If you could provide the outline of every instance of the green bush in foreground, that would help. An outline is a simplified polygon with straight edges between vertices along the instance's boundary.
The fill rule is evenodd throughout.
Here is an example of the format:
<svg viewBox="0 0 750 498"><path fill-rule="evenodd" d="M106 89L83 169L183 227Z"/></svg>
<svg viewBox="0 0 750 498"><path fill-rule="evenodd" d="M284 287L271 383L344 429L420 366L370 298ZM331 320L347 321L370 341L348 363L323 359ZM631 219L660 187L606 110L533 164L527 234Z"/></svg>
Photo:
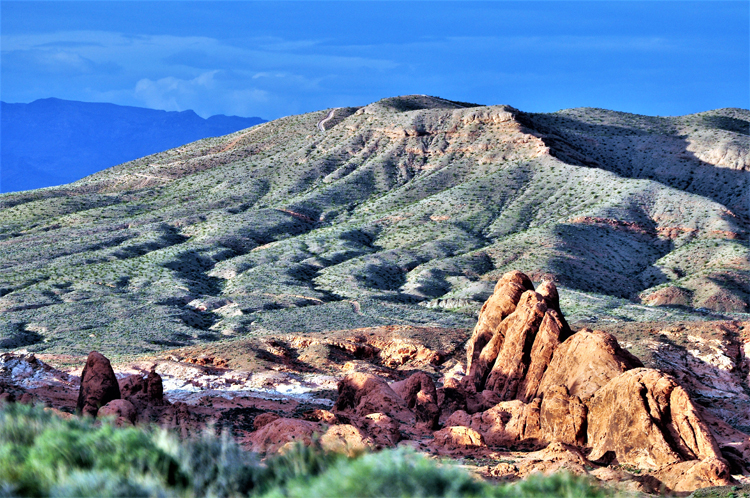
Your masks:
<svg viewBox="0 0 750 498"><path fill-rule="evenodd" d="M269 497L456 497L487 496L501 498L541 497L594 498L612 495L584 478L563 474L547 477L535 476L516 484L495 486L475 479L458 467L429 459L407 449L388 450L352 458L324 451L319 447L295 446L284 454L271 457L262 465L254 454L244 451L227 435L216 436L207 431L198 438L182 441L162 429L117 428L108 423L76 418L64 420L38 407L8 405L0 408L0 496L41 496L162 497L166 498L262 496Z"/></svg>

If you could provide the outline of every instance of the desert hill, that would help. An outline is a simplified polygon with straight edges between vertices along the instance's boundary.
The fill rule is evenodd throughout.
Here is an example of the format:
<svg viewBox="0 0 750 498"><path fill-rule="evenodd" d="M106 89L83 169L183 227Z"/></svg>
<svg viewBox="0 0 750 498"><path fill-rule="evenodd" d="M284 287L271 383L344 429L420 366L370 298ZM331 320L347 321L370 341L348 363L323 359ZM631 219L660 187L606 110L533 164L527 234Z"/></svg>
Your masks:
<svg viewBox="0 0 750 498"><path fill-rule="evenodd" d="M750 275L748 252L750 165L749 110L727 109L674 118L640 116L596 109L573 109L550 114L528 114L508 106L481 106L425 96L388 98L360 108L340 108L286 117L226 136L203 140L117 166L64 186L0 196L0 347L82 354L94 349L110 354L160 350L236 336L326 331L392 325L469 329L501 274L520 269L537 282L547 277L563 289L561 307L570 322L665 321L747 317Z"/></svg>
<svg viewBox="0 0 750 498"><path fill-rule="evenodd" d="M264 122L263 119L218 115L203 119L193 111L173 112L104 103L90 103L49 98L27 103L0 103L2 122L2 170L0 174L0 192L13 192L69 183L111 166L207 137L223 135Z"/></svg>

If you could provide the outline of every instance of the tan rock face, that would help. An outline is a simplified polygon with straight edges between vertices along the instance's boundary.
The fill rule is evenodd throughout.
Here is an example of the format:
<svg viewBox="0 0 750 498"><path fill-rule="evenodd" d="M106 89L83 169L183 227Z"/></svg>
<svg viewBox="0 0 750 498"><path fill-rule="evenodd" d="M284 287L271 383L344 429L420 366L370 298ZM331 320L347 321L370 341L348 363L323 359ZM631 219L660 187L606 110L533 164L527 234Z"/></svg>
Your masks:
<svg viewBox="0 0 750 498"><path fill-rule="evenodd" d="M527 402L536 397L539 391L539 386L544 375L560 342L564 338L563 331L566 325L558 312L553 309L548 309L542 321L530 352L529 365L526 374L519 387L517 395L522 401Z"/></svg>
<svg viewBox="0 0 750 498"><path fill-rule="evenodd" d="M543 281L536 290L544 299L548 309L556 311L557 318L562 324L561 329L562 333L559 339L561 342L571 335L572 331L565 319L559 305L559 294L554 283L550 281Z"/></svg>
<svg viewBox="0 0 750 498"><path fill-rule="evenodd" d="M473 362L478 358L482 350L494 335L503 319L514 311L523 293L528 290L533 290L533 286L529 278L524 273L513 271L504 275L496 284L493 294L484 305L480 311L478 322L467 345L467 372L471 372Z"/></svg>
<svg viewBox="0 0 750 498"><path fill-rule="evenodd" d="M669 376L657 370L638 368L621 374L597 392L588 403L589 410L587 436L592 451L589 457L593 462L612 455L621 464L631 465L644 469L659 469L669 465L695 459L722 458L718 446L705 423L701 419L685 391Z"/></svg>
<svg viewBox="0 0 750 498"><path fill-rule="evenodd" d="M531 447L536 446L540 441L540 400L536 399L528 405L518 400L500 402L488 410L472 415L468 422L471 427L483 435L488 445L504 447L516 447L522 443ZM466 423L466 420L456 419L456 422Z"/></svg>
<svg viewBox="0 0 750 498"><path fill-rule="evenodd" d="M550 474L558 472L565 471L578 475L585 475L589 472L585 469L593 467L592 463L584 456L578 448L557 442L554 442L545 448L528 454L518 466L518 472L519 476L524 477L536 472L540 472L544 474Z"/></svg>
<svg viewBox="0 0 750 498"><path fill-rule="evenodd" d="M578 397L569 395L568 390L562 386L556 386L547 390L541 403L540 414L540 428L545 440L581 446L585 445L586 440L587 416L588 412L587 408Z"/></svg>
<svg viewBox="0 0 750 498"><path fill-rule="evenodd" d="M320 438L320 444L324 449L338 453L345 454L351 457L358 455L373 448L375 444L373 440L356 427L349 424L331 425Z"/></svg>
<svg viewBox="0 0 750 498"><path fill-rule="evenodd" d="M533 343L547 309L543 296L533 291L526 291L522 296L515 311L502 323L505 329L505 340L487 380L485 388L498 392L503 400L515 400L519 385L525 377L530 361L530 356Z"/></svg>
<svg viewBox="0 0 750 498"><path fill-rule="evenodd" d="M94 351L89 354L81 376L81 382L77 405L77 409L78 413L96 416L98 409L112 400L121 398L117 379L112 368L109 360L98 352Z"/></svg>
<svg viewBox="0 0 750 498"><path fill-rule="evenodd" d="M486 446L485 442L481 434L471 428L463 426L449 426L434 433L434 438L431 445L442 447L457 447L455 446L481 447Z"/></svg>
<svg viewBox="0 0 750 498"><path fill-rule="evenodd" d="M732 479L728 467L724 461L714 458L708 458L704 460L693 460L670 465L652 474L669 490L675 492L687 492L706 487L717 486L726 486L732 483Z"/></svg>
<svg viewBox="0 0 750 498"><path fill-rule="evenodd" d="M639 360L619 346L614 336L604 332L585 329L574 334L560 345L554 353L552 360L543 377L537 392L543 393L552 386L565 386L571 395L580 397L585 400L616 376L629 369L643 366Z"/></svg>

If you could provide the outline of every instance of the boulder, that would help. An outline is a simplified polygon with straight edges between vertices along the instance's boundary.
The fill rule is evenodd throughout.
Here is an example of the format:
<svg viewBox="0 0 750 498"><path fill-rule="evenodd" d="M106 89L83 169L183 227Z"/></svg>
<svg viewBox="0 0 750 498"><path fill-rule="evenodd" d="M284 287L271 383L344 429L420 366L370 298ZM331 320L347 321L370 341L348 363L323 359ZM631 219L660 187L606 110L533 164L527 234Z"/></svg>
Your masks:
<svg viewBox="0 0 750 498"><path fill-rule="evenodd" d="M316 422L322 422L329 425L334 425L339 423L338 417L334 414L328 410L320 409L315 409L303 413L303 418L306 420ZM257 429L257 423L255 423L256 427Z"/></svg>
<svg viewBox="0 0 750 498"><path fill-rule="evenodd" d="M88 357L82 373L77 406L77 413L95 417L100 407L115 399L120 399L120 392L117 379L109 361L106 357L96 351L92 351Z"/></svg>
<svg viewBox="0 0 750 498"><path fill-rule="evenodd" d="M383 413L402 423L413 424L416 416L409 410L405 401L381 378L369 373L356 372L348 375L338 383L339 396L335 405L335 411L349 411L360 417L373 413Z"/></svg>
<svg viewBox="0 0 750 498"><path fill-rule="evenodd" d="M505 274L497 283L492 294L481 308L477 324L467 345L467 366L466 371L470 372L473 364L478 358L480 353L496 332L501 322L514 311L523 293L528 290L533 290L533 285L526 275L518 271L512 271Z"/></svg>
<svg viewBox="0 0 750 498"><path fill-rule="evenodd" d="M124 378L119 381L119 387L122 398L127 399L137 405L142 404L151 404L158 405L164 403L163 394L163 384L161 376L155 372L155 368L152 368L149 374L145 376L134 374Z"/></svg>
<svg viewBox="0 0 750 498"><path fill-rule="evenodd" d="M249 436L248 441L250 445L250 450L257 453L276 453L283 447L289 443L301 442L306 445L310 445L313 440L313 434L321 432L321 426L317 423L297 419L287 418L278 418L264 425Z"/></svg>
<svg viewBox="0 0 750 498"><path fill-rule="evenodd" d="M458 449L470 447L487 447L481 434L471 428L463 426L449 426L435 432L434 437L430 444L433 448L446 450L449 452Z"/></svg>
<svg viewBox="0 0 750 498"><path fill-rule="evenodd" d="M592 449L588 459L594 461L601 460L607 464L615 462L640 468L657 470L670 465L692 460L722 459L718 445L687 394L671 376L654 369L638 368L626 372L613 379L596 393L588 402L588 419L587 434L588 444Z"/></svg>
<svg viewBox="0 0 750 498"><path fill-rule="evenodd" d="M394 447L401 439L401 433L399 429L399 424L389 416L382 413L371 413L359 419L357 424L372 440L376 447Z"/></svg>
<svg viewBox="0 0 750 498"><path fill-rule="evenodd" d="M605 332L583 329L570 337L557 347L540 383L537 394L542 395L550 388L554 386L566 386L571 396L577 396L583 400L587 399L603 386L626 370L644 366L635 356L620 347L615 337Z"/></svg>
<svg viewBox="0 0 750 498"><path fill-rule="evenodd" d="M502 402L483 412L471 415L463 411L457 411L449 417L445 424L449 426L459 426L470 427L482 435L488 446L496 446L510 448L521 448L538 447L541 442L540 421L540 400L536 399L532 403L526 404L517 400Z"/></svg>
<svg viewBox="0 0 750 498"><path fill-rule="evenodd" d="M503 321L501 329L505 329L505 339L486 382L485 388L499 393L502 400L515 400L519 385L524 378L529 367L531 350L538 331L547 309L546 303L541 295L533 291L527 291L522 296L515 311Z"/></svg>
<svg viewBox="0 0 750 498"><path fill-rule="evenodd" d="M440 413L436 388L432 379L423 372L417 372L404 381L394 383L390 386L406 403L407 407L415 414L417 421L426 423L428 427L433 430L438 428L438 424Z"/></svg>
<svg viewBox="0 0 750 498"><path fill-rule="evenodd" d="M118 426L129 425L134 425L137 417L137 411L135 406L129 401L121 399L117 399L111 401L98 409L97 417L115 417L115 422Z"/></svg>
<svg viewBox="0 0 750 498"><path fill-rule="evenodd" d="M332 425L326 431L319 439L321 447L327 450L353 457L373 448L375 445L374 441L356 427L348 424Z"/></svg>
<svg viewBox="0 0 750 498"><path fill-rule="evenodd" d="M158 403L163 401L163 384L161 376L156 372L154 366L146 377L146 391L149 401L153 403Z"/></svg>
<svg viewBox="0 0 750 498"><path fill-rule="evenodd" d="M518 476L525 477L535 472L539 472L545 474L550 474L563 471L578 475L584 475L588 474L587 468L593 468L594 466L576 447L557 442L553 442L543 449L527 454L522 462L518 463Z"/></svg>
<svg viewBox="0 0 750 498"><path fill-rule="evenodd" d="M660 481L667 490L674 492L688 492L701 488L717 486L726 486L733 483L727 464L722 460L714 458L708 458L704 460L694 460L673 464L650 474Z"/></svg>

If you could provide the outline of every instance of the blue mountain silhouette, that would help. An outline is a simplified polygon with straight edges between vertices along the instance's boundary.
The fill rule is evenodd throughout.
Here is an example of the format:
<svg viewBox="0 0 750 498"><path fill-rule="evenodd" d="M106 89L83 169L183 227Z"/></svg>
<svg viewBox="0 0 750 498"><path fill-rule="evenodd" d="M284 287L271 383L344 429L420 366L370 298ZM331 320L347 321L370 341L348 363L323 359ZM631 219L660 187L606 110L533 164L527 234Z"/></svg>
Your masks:
<svg viewBox="0 0 750 498"><path fill-rule="evenodd" d="M217 115L204 119L192 111L172 112L104 103L90 103L49 98L27 103L0 103L1 118L0 129L0 193L40 188L72 182L105 168L208 137L225 135L266 121L260 118Z"/></svg>

